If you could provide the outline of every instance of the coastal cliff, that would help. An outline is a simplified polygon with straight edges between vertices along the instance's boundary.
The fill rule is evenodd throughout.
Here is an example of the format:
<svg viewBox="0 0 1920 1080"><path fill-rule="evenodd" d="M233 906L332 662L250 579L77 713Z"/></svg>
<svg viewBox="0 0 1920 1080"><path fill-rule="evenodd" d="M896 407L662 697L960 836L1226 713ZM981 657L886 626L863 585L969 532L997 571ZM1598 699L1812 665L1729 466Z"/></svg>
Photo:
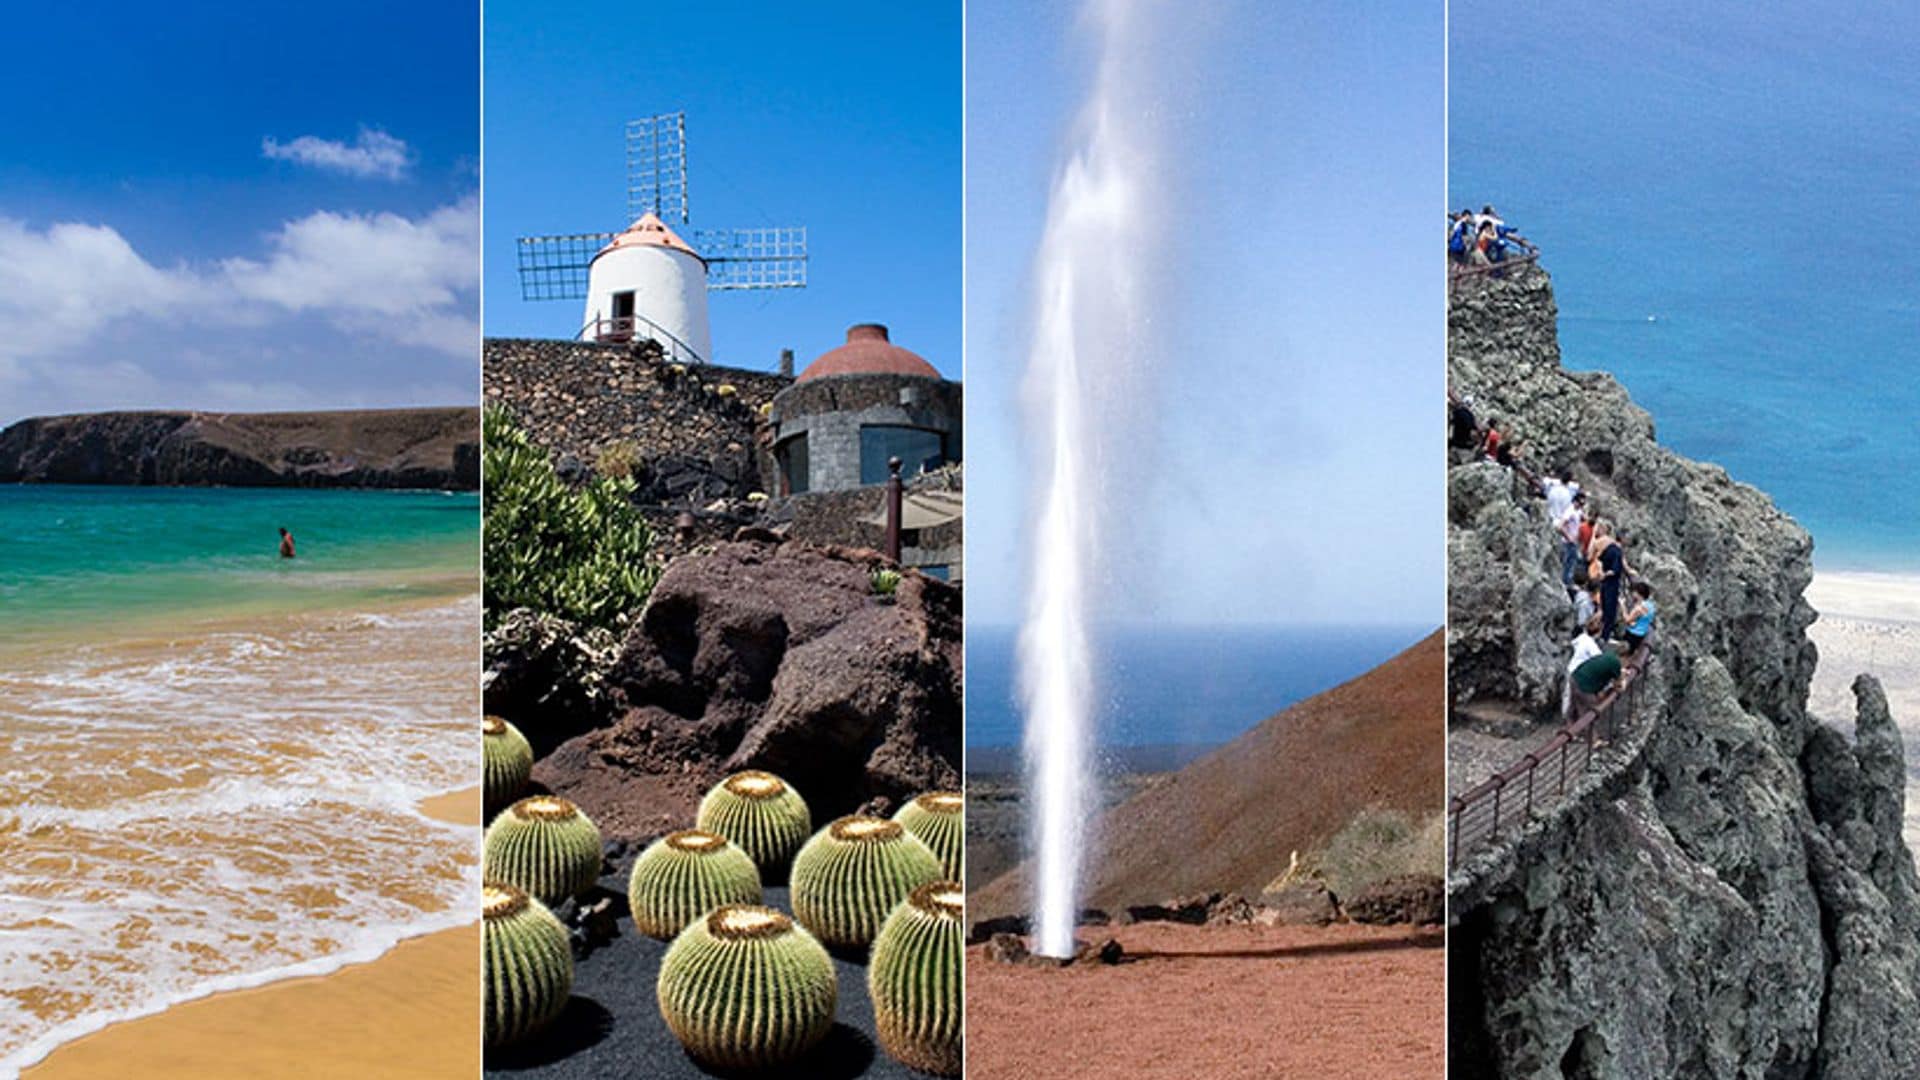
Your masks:
<svg viewBox="0 0 1920 1080"><path fill-rule="evenodd" d="M1561 368L1552 285L1544 271L1525 266L1506 278L1462 282L1449 307L1449 383L1519 443L1521 461L1540 472L1570 467L1602 518L1615 523L1638 576L1654 585L1661 613L1630 746L1605 766L1616 771L1509 843L1503 858L1481 858L1452 877L1450 1043L1456 1076L1642 1078L1651 1077L1858 1078L1911 1075L1920 1044L1920 882L1900 833L1905 775L1900 736L1876 681L1860 677L1853 738L1812 718L1805 705L1817 655L1805 632L1818 616L1802 595L1812 576L1812 539L1760 491L1658 445L1651 419L1610 376ZM1559 584L1558 550L1542 504L1510 470L1455 455L1449 470L1449 684L1455 724L1474 703L1500 702L1513 714L1547 721L1556 709L1573 619Z"/></svg>
<svg viewBox="0 0 1920 1080"><path fill-rule="evenodd" d="M142 485L477 489L479 481L479 418L477 408L452 407L277 413L243 413L176 411L109 412L24 419L0 431L0 482Z"/></svg>

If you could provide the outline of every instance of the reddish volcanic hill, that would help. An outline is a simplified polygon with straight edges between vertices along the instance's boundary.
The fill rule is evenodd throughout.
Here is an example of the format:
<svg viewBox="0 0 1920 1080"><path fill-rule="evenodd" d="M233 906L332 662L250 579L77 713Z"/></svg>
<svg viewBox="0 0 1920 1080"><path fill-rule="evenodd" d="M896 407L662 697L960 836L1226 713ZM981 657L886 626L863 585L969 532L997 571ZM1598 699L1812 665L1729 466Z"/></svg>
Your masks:
<svg viewBox="0 0 1920 1080"><path fill-rule="evenodd" d="M1444 642L1438 631L1366 674L1284 710L1208 756L1159 781L1109 811L1099 824L1084 903L1106 909L1219 890L1254 895L1287 869L1292 853L1314 853L1364 809L1391 809L1420 822L1441 811L1445 796ZM969 895L969 920L1027 912L1028 894L1024 863Z"/></svg>

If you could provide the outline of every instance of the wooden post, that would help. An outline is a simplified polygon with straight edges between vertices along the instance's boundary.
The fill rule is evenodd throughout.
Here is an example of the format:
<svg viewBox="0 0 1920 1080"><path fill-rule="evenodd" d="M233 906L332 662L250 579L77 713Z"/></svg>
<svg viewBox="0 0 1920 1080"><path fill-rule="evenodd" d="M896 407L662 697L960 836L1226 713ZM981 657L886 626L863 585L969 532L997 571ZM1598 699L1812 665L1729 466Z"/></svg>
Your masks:
<svg viewBox="0 0 1920 1080"><path fill-rule="evenodd" d="M902 460L896 456L888 460L889 475L886 485L886 521L884 543L884 553L897 564L901 558L901 532L903 489L900 473Z"/></svg>

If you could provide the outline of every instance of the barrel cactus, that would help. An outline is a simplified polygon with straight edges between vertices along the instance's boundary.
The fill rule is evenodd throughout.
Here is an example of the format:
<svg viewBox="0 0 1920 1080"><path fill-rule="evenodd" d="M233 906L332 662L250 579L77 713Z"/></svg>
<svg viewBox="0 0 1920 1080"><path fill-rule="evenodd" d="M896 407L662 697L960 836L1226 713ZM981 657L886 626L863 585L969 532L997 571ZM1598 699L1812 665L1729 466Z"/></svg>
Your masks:
<svg viewBox="0 0 1920 1080"><path fill-rule="evenodd" d="M783 879L790 859L812 832L811 813L801 796L776 775L752 769L733 774L707 792L698 810L696 824L699 829L723 836L746 852L759 868L763 881L776 882Z"/></svg>
<svg viewBox="0 0 1920 1080"><path fill-rule="evenodd" d="M891 911L918 886L941 879L941 862L925 844L894 820L854 815L838 819L811 838L794 859L792 867L791 900L796 918L830 947L861 947L870 943Z"/></svg>
<svg viewBox="0 0 1920 1080"><path fill-rule="evenodd" d="M512 1044L538 1031L560 1014L567 1002L575 974L567 929L546 907L519 888L491 881L483 885L485 1046L494 1048Z"/></svg>
<svg viewBox="0 0 1920 1080"><path fill-rule="evenodd" d="M595 824L571 802L557 796L543 795L521 799L499 814L486 831L484 845L484 876L489 880L514 885L548 905L588 891L597 882L602 864L601 836Z"/></svg>
<svg viewBox="0 0 1920 1080"><path fill-rule="evenodd" d="M534 758L530 744L516 727L501 717L490 715L483 720L484 769L483 774L483 805L490 816L517 797L529 781Z"/></svg>
<svg viewBox="0 0 1920 1080"><path fill-rule="evenodd" d="M954 881L938 881L919 886L891 913L875 938L868 971L868 988L875 1012L878 1040L890 1055L912 1068L937 1075L959 1076L962 1064L962 984L964 899L962 887Z"/></svg>
<svg viewBox="0 0 1920 1080"><path fill-rule="evenodd" d="M957 881L962 879L965 838L964 813L964 796L956 792L933 792L918 796L906 804L894 815L894 819L919 838L941 859L944 877Z"/></svg>
<svg viewBox="0 0 1920 1080"><path fill-rule="evenodd" d="M829 954L815 938L782 912L756 905L724 905L693 921L674 940L662 960L657 985L658 1004L668 1027L698 1062L719 1069L760 1069L793 1063L807 1053L831 1029L837 1004L836 972Z"/></svg>
<svg viewBox="0 0 1920 1080"><path fill-rule="evenodd" d="M763 896L757 867L744 851L717 834L696 829L674 832L652 843L634 863L629 879L628 898L636 927L643 933L659 939L673 938L692 922L717 907L727 904L759 904Z"/></svg>

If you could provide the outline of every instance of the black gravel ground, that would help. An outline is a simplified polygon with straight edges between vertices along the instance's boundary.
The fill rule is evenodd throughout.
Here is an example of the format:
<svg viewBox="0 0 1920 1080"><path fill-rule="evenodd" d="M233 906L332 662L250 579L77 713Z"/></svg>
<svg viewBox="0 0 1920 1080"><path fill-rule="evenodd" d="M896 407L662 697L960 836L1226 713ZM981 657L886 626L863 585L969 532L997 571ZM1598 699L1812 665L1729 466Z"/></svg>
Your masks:
<svg viewBox="0 0 1920 1080"><path fill-rule="evenodd" d="M484 1072L491 1078L538 1078L542 1080L600 1080L607 1077L642 1076L657 1080L727 1075L705 1069L690 1058L666 1026L657 1006L655 984L667 946L634 930L624 896L630 855L601 878L599 895L612 894L619 917L617 936L576 961L575 984L567 1008L553 1025L526 1045L487 1053ZM927 1076L898 1063L876 1046L873 1010L867 993L865 956L835 955L839 1007L833 1030L807 1058L786 1068L756 1075L827 1080L850 1078L919 1078ZM765 904L791 913L787 889L783 886L766 889Z"/></svg>

